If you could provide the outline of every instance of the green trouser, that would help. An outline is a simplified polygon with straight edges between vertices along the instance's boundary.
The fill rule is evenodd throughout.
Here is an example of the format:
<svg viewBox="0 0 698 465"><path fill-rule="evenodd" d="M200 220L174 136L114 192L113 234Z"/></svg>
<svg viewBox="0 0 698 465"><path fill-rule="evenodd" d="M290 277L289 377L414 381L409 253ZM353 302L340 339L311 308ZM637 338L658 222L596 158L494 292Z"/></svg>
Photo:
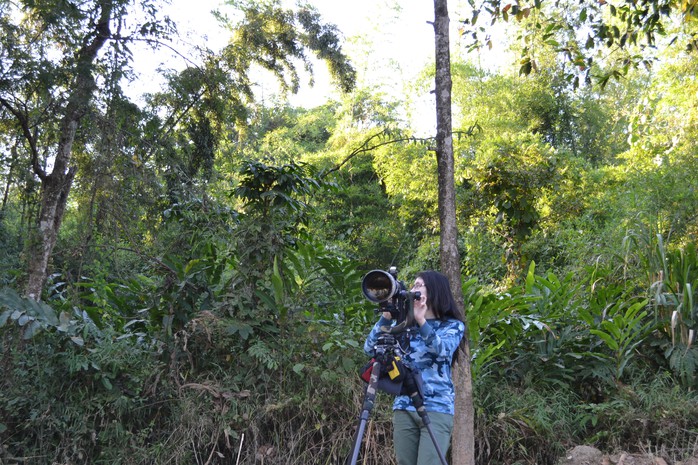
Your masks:
<svg viewBox="0 0 698 465"><path fill-rule="evenodd" d="M402 410L395 410L393 417L393 438L398 465L440 465L441 461L430 434L417 412ZM453 424L453 416L448 414L429 412L430 427L445 458L449 446Z"/></svg>

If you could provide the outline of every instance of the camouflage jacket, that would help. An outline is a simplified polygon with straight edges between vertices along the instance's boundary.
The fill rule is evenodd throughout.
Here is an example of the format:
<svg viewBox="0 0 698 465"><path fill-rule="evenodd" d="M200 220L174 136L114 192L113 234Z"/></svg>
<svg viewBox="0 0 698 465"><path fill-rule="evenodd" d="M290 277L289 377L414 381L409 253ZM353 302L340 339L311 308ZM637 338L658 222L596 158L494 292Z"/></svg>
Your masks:
<svg viewBox="0 0 698 465"><path fill-rule="evenodd" d="M421 373L424 397L424 403L427 411L454 415L455 393L451 375L452 371L451 363L453 356L464 334L465 326L463 322L453 319L441 320L429 319L425 324L412 334L410 341L410 347L404 358L407 363ZM364 345L364 351L369 355L374 356L374 348L381 332L381 326L391 326L391 321L382 317L374 326L367 338ZM405 395L395 396L392 410L415 410L409 397Z"/></svg>

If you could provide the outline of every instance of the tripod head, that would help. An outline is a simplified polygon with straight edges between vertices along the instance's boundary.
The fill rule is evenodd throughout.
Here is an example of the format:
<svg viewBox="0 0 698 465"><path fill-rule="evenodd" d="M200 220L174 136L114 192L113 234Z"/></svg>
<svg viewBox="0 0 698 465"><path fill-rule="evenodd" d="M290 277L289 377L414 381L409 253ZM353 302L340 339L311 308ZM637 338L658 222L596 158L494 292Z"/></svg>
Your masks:
<svg viewBox="0 0 698 465"><path fill-rule="evenodd" d="M409 348L409 331L405 331L398 333L393 333L384 331L379 336L377 342L374 346L374 349L376 354L376 358L382 358L391 356L393 357L397 356L401 358L404 356ZM407 343L407 348L403 347L402 343Z"/></svg>

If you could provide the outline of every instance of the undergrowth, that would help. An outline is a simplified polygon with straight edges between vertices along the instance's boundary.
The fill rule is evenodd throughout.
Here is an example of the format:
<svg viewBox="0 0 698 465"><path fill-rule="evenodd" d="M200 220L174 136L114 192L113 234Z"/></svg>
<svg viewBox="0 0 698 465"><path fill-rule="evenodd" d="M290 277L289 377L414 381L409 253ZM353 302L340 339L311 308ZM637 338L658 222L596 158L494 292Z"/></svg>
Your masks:
<svg viewBox="0 0 698 465"><path fill-rule="evenodd" d="M82 463L135 465L156 464L342 464L351 451L365 387L356 374L328 364L319 347L303 347L317 358L314 368L295 373L292 365L281 365L278 370L259 369L251 378L258 384L241 384L237 362L231 359L224 367L225 356L203 368L183 365L187 353L224 347L231 343L200 322L199 330L191 332L184 347L183 341L155 350L137 339L102 336L99 343L87 339L82 347L62 333L46 333L18 344L18 333L5 328L3 335L3 378L0 396L2 463ZM637 372L635 378L594 403L569 389L483 377L475 385L476 464L554 464L565 451L577 444L593 445L607 452L656 450L675 460L695 454L698 434L698 395L675 384L669 374L652 378ZM361 444L360 461L366 464L393 464L390 396L380 391ZM341 354L360 363L364 356L353 348Z"/></svg>
<svg viewBox="0 0 698 465"><path fill-rule="evenodd" d="M476 423L476 463L481 464L556 464L565 451L577 445L592 445L607 453L622 451L633 453L659 452L673 463L696 455L698 441L698 394L674 384L669 375L654 377L637 375L629 384L607 390L602 401L595 403L581 397L570 390L532 385L524 386L492 379L482 381L475 387Z"/></svg>

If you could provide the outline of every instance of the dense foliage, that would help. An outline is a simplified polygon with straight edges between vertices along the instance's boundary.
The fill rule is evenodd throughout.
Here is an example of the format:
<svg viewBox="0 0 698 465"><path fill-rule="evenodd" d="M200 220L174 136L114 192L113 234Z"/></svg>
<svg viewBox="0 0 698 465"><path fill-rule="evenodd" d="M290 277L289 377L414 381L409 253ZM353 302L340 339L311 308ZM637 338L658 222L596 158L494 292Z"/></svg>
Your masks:
<svg viewBox="0 0 698 465"><path fill-rule="evenodd" d="M208 56L205 65L170 74L167 87L138 105L119 93L90 109L95 116L79 134L82 148L74 157L78 168L41 301L23 297L29 234L41 199L29 156L14 138L11 114L0 118L0 174L4 194L0 212L0 463L189 464L300 464L341 463L349 452L363 394L358 372L365 363L362 342L375 318L374 307L360 295L362 273L395 264L407 281L418 270L439 267L436 161L430 139L419 139L402 120L402 105L370 89L359 88L324 106L308 109L254 103L247 78L230 71L245 60L263 59L293 90L298 76L290 60L275 64L263 51L278 51L272 40L244 53L244 43L259 43L261 24L320 49L324 39L336 59L339 49L311 11L298 16L244 2L250 20L219 57ZM478 464L531 463L552 464L573 444L593 444L607 451L648 449L674 461L698 454L698 253L696 246L698 199L698 90L696 57L668 48L651 72L629 69L624 80L576 90L557 61L554 43L549 50L539 49L538 72L520 78L518 69L486 72L466 61L453 63L458 215L466 313L472 354ZM361 452L362 463L393 463L388 394L380 393ZM335 70L346 88L352 74L337 61ZM414 87L431 88L429 71ZM306 57L286 42L288 57ZM293 36L304 25L309 35Z"/></svg>

